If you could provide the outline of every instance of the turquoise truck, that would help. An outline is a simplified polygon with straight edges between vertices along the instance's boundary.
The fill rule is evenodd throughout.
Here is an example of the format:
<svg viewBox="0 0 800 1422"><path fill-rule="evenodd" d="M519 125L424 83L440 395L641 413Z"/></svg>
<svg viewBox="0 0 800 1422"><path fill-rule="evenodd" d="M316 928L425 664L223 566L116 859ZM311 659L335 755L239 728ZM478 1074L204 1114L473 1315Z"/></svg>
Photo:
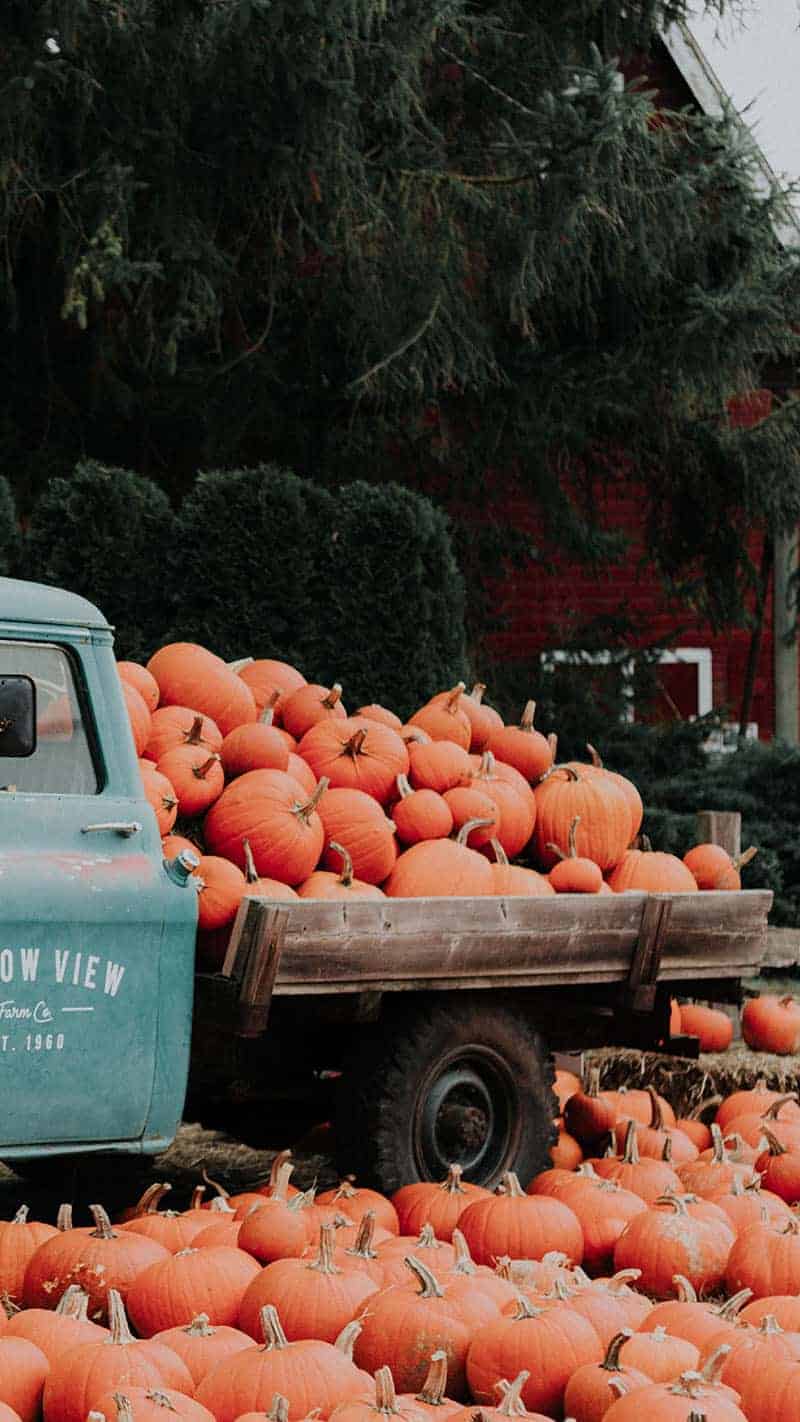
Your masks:
<svg viewBox="0 0 800 1422"><path fill-rule="evenodd" d="M553 1125L552 1052L607 1040L665 1042L672 992L732 1001L764 958L770 894L560 896L556 899L390 900L352 904L247 900L237 920L222 973L195 972L196 895L185 858L165 862L157 825L143 794L114 655L112 628L89 601L55 588L2 578L0 585L0 1070L3 1083L0 1158L23 1170L79 1154L155 1155L171 1144L189 1091L195 1115L209 1103L248 1099L268 1114L274 1102L318 1103L319 1120L332 1115L342 1165L389 1190L413 1178L438 1178L455 1159L469 1179L491 1184L508 1167L529 1175L545 1163Z"/></svg>

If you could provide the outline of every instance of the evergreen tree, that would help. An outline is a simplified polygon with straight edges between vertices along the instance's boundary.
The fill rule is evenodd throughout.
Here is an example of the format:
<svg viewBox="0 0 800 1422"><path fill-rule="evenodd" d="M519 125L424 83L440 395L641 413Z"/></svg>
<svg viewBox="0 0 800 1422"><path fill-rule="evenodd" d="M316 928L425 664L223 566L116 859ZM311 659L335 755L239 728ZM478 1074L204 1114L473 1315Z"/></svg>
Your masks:
<svg viewBox="0 0 800 1422"><path fill-rule="evenodd" d="M619 550L594 519L596 489L615 474L608 450L625 448L652 491L651 543L667 578L723 620L740 616L753 573L745 531L798 519L797 406L789 403L761 434L728 430L722 418L728 396L757 383L765 357L796 358L800 317L796 259L772 239L780 195L755 189L753 156L736 123L688 115L657 122L645 88L620 83L620 58L656 43L657 28L686 14L689 0L125 0L7 0L0 31L5 79L0 94L0 312L9 338L3 343L0 420L13 448L38 452L33 469L21 458L14 482L25 510L50 448L55 467L81 452L148 472L178 495L196 468L276 463L332 489L354 476L430 488L457 516L473 606L482 571L531 552L507 511L516 492L540 502L548 541L597 560Z"/></svg>

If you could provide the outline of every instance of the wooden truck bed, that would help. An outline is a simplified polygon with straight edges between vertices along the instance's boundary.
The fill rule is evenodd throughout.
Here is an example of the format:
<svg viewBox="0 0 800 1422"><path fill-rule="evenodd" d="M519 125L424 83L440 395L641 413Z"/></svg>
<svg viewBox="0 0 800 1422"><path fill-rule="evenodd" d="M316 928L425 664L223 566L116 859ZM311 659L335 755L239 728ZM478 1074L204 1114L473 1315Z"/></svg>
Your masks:
<svg viewBox="0 0 800 1422"><path fill-rule="evenodd" d="M652 1007L657 982L694 982L751 977L765 958L771 893L765 890L674 895L632 893L616 896L563 895L556 898L497 898L388 900L346 903L313 901L281 903L247 898L239 910L221 976L239 997L241 1030L249 1036L264 1028L271 997L486 988L575 986L592 983L627 983L637 1012Z"/></svg>

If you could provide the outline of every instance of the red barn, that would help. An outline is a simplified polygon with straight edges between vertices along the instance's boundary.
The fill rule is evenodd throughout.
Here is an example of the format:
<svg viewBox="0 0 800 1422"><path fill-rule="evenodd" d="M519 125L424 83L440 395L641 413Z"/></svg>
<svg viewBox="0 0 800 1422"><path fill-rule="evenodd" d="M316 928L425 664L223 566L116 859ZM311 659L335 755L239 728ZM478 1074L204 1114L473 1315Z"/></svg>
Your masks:
<svg viewBox="0 0 800 1422"><path fill-rule="evenodd" d="M695 716L728 706L735 720L742 697L751 642L750 630L744 629L717 634L682 607L671 605L654 572L643 565L643 495L632 472L609 487L598 513L603 527L623 531L630 545L625 561L598 574L561 559L556 572L549 575L536 566L520 573L511 571L496 592L505 630L492 638L492 651L500 658L518 660L562 655L553 645L553 627L566 626L570 613L583 624L621 609L633 609L647 632L643 645L668 645L657 677L663 689L658 713L665 718ZM787 647L782 634L793 620L786 609L786 583L795 553L782 539L775 556L775 578L768 593L747 734L769 739L776 734L795 742L798 738L798 664L796 647ZM682 27L672 29L667 39L626 69L628 79L644 74L660 105L674 109L695 105L707 112L720 112L726 96L690 34ZM728 409L732 423L753 424L770 411L773 393L765 389L734 403ZM519 498L505 509L518 528L540 544L543 532L535 507ZM771 174L765 158L765 177Z"/></svg>

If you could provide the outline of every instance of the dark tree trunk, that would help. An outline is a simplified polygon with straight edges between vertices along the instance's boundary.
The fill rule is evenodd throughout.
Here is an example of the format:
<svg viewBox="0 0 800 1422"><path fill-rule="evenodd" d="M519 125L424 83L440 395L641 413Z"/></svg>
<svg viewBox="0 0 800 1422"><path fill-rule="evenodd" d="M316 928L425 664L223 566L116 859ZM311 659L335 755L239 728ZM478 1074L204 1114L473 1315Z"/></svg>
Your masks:
<svg viewBox="0 0 800 1422"><path fill-rule="evenodd" d="M763 637L765 615L768 591L773 571L774 559L774 538L771 530L767 530L764 540L756 590L756 598L753 623L739 714L739 743L743 745L746 735L746 729L750 718L755 684Z"/></svg>

